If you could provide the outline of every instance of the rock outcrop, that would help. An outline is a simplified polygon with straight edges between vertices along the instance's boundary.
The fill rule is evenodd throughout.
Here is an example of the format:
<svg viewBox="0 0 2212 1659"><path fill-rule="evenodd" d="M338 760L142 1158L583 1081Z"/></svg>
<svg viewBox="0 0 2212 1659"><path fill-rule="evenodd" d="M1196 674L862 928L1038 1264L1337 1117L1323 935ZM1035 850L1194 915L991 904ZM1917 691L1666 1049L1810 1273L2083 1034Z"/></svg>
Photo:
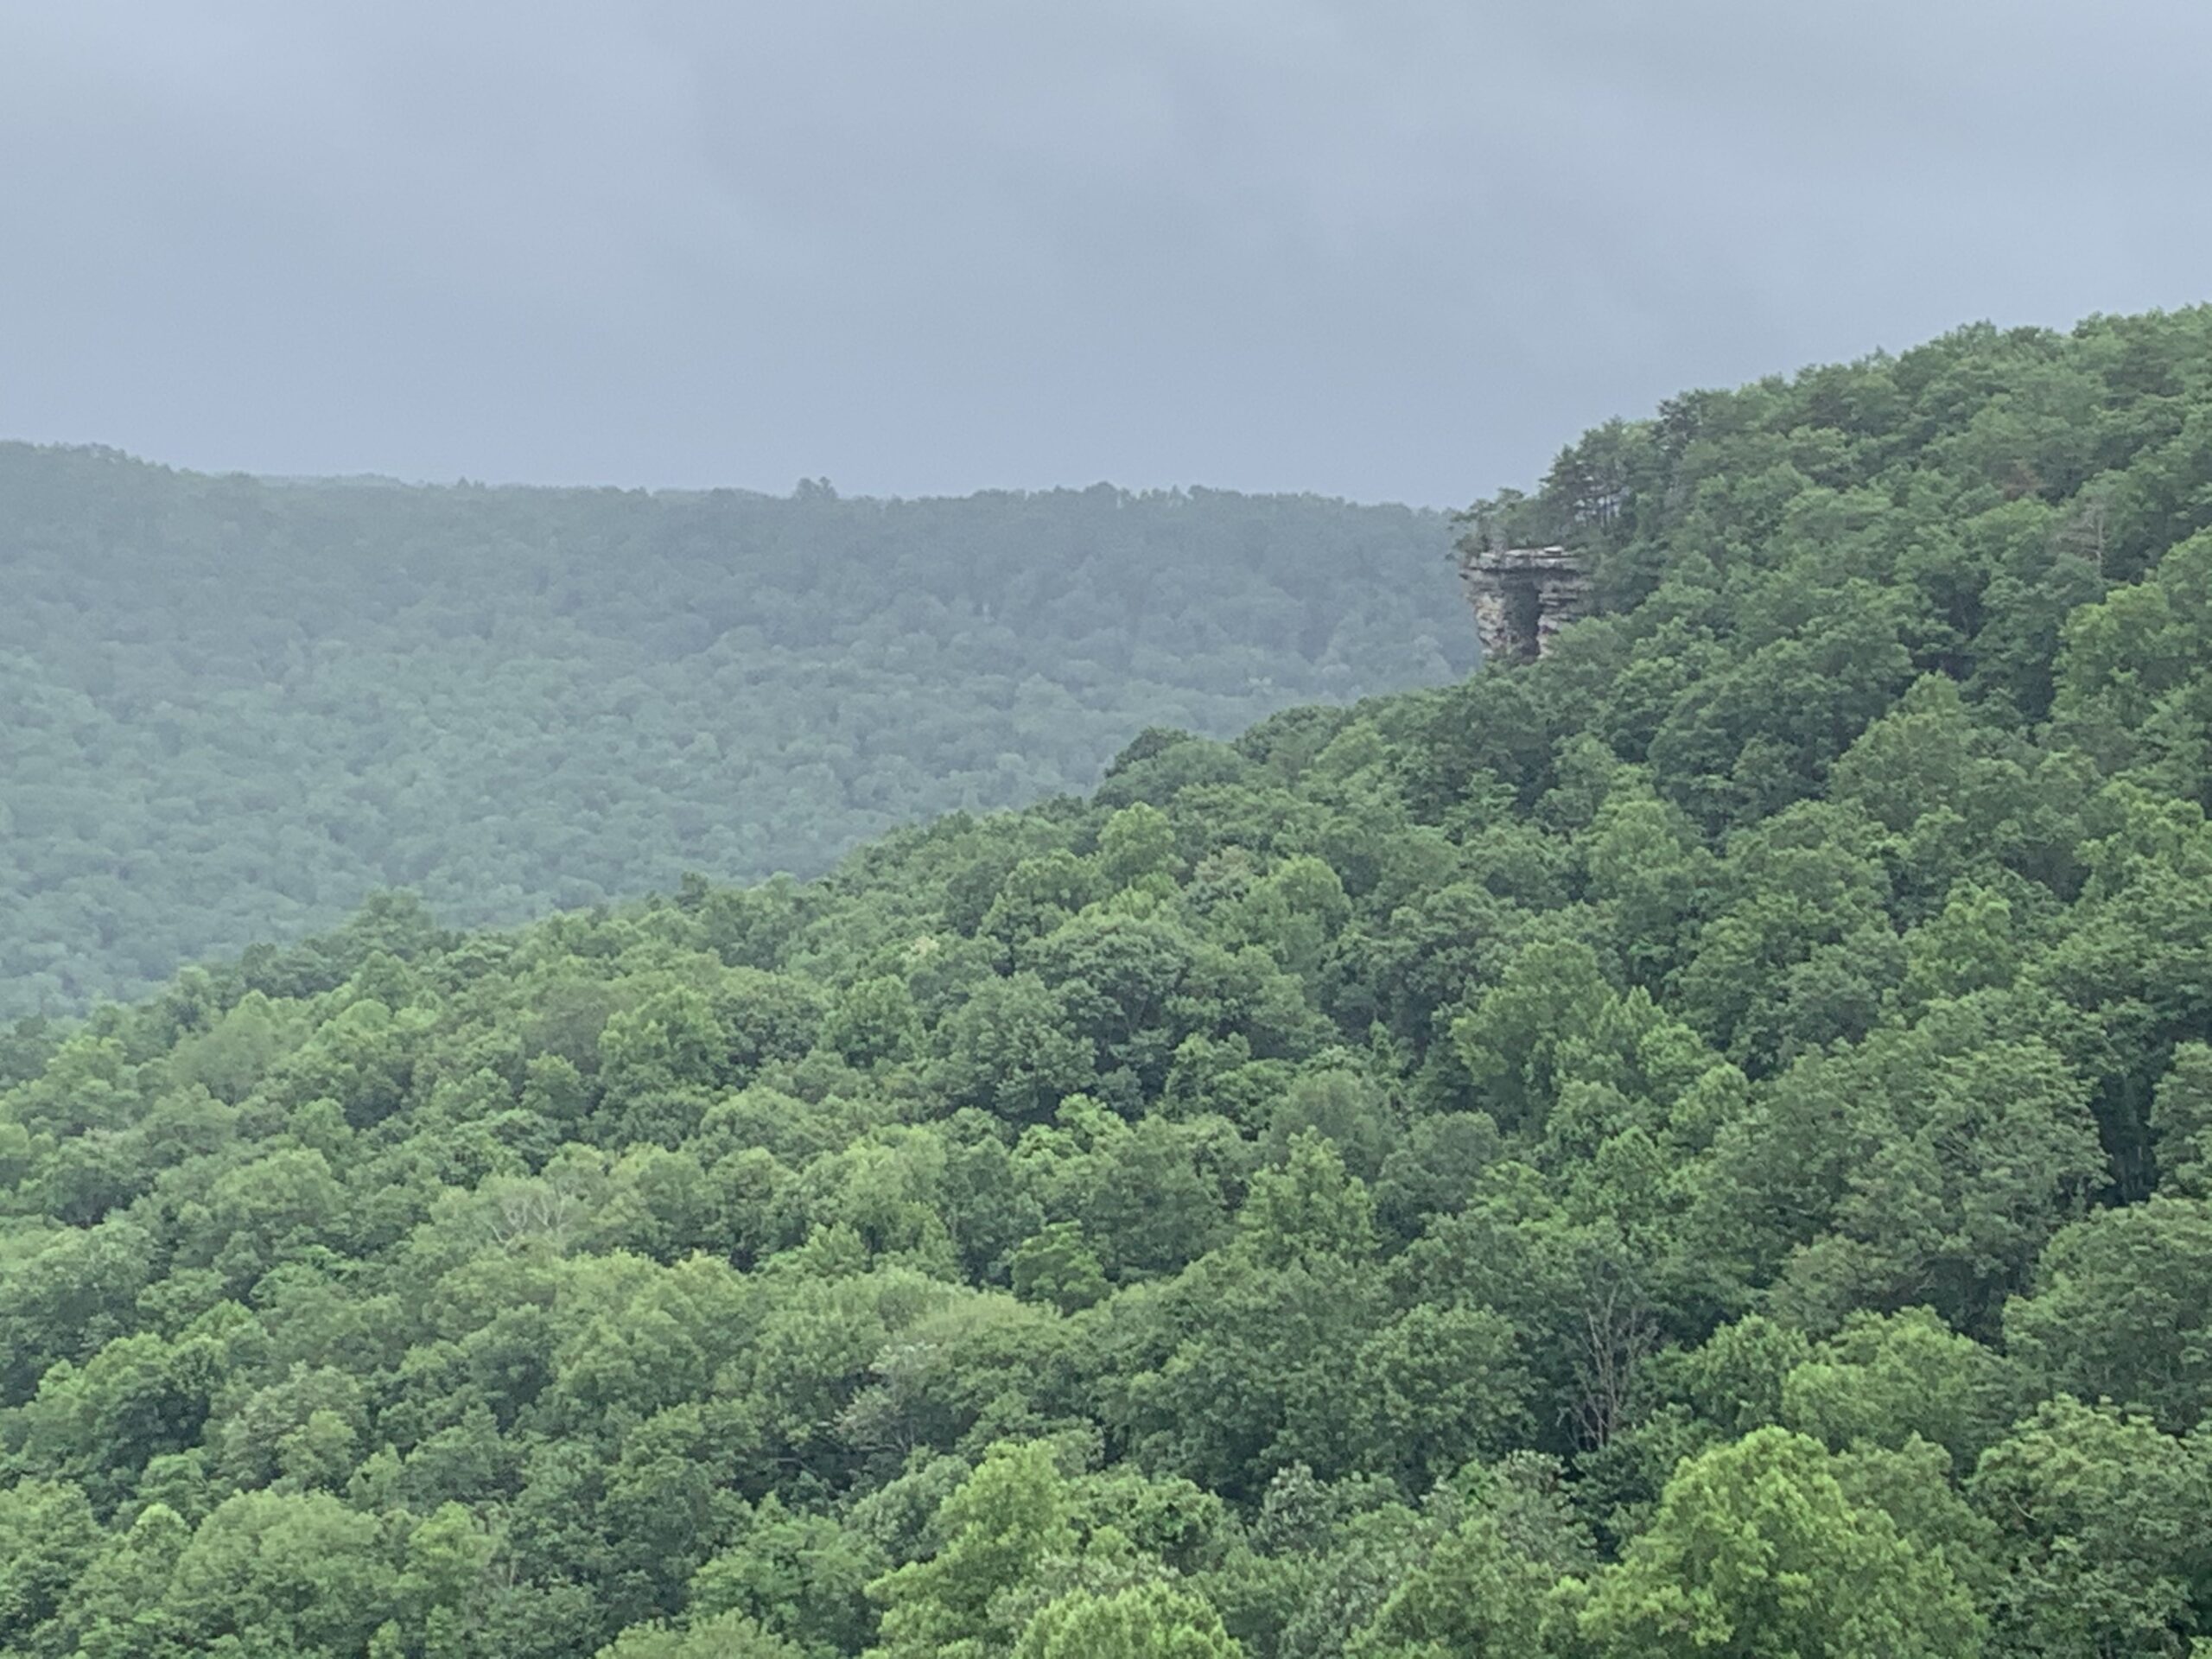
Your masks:
<svg viewBox="0 0 2212 1659"><path fill-rule="evenodd" d="M1543 655L1554 634L1564 626L1588 613L1590 582L1582 556L1563 546L1462 550L1459 567L1486 661L1523 661Z"/></svg>

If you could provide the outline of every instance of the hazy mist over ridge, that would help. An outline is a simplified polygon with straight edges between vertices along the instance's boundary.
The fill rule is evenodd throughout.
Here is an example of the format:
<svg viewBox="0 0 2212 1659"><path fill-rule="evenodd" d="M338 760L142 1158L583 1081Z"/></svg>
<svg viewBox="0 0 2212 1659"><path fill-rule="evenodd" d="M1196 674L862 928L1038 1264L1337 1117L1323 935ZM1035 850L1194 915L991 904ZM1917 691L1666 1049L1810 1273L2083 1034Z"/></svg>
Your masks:
<svg viewBox="0 0 2212 1659"><path fill-rule="evenodd" d="M2202 298L2212 224L2185 212L2212 128L2196 81L2212 47L2212 13L2189 3L1903 5L1808 10L1758 5L1143 4L1094 10L959 1L927 7L88 5L13 10L0 26L0 210L12 256L0 265L0 435L115 444L177 465L256 472L785 488L825 474L848 491L913 495L1111 480L1135 488L1186 482L1447 504L1535 473L1563 435L1674 391L1915 340L1973 317L2044 323Z"/></svg>

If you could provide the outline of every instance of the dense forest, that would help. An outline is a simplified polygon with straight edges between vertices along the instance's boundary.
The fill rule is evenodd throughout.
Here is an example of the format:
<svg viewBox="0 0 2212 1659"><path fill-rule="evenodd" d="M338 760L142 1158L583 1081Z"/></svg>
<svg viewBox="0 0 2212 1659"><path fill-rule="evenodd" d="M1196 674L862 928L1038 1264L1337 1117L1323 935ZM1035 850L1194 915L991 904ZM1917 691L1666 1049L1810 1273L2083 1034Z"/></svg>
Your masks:
<svg viewBox="0 0 2212 1659"><path fill-rule="evenodd" d="M373 890L411 887L456 925L504 923L671 887L690 869L734 882L818 873L868 836L948 810L1002 808L1091 785L1131 732L1158 723L1225 736L1287 705L1446 682L1472 665L1440 515L1304 498L1094 490L901 502L844 499L814 480L791 497L268 481L176 474L103 450L0 448L0 1014L79 1012L96 996L138 996L188 962L333 926Z"/></svg>
<svg viewBox="0 0 2212 1659"><path fill-rule="evenodd" d="M1478 505L1467 537L1580 547L1599 603L1545 655L1437 689L1273 715L1231 741L1154 728L1128 741L1092 794L897 830L810 883L671 883L658 898L472 933L391 897L310 943L264 945L67 1027L24 1021L0 1052L0 1651L16 1659L606 1657L609 1659L1408 1659L2203 1655L2212 1633L2212 356L2209 308L2042 331L1970 328L1910 352L1681 399L1581 438L1535 489Z"/></svg>

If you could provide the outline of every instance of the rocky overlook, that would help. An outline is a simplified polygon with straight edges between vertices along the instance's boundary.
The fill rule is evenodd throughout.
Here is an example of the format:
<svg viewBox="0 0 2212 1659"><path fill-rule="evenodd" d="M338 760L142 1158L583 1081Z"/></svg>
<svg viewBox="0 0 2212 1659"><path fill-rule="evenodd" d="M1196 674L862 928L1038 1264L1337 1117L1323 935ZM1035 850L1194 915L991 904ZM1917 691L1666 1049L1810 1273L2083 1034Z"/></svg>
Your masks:
<svg viewBox="0 0 2212 1659"><path fill-rule="evenodd" d="M1559 629L1588 613L1590 582L1583 556L1562 545L1462 550L1459 563L1460 575L1486 660L1521 661L1541 657Z"/></svg>

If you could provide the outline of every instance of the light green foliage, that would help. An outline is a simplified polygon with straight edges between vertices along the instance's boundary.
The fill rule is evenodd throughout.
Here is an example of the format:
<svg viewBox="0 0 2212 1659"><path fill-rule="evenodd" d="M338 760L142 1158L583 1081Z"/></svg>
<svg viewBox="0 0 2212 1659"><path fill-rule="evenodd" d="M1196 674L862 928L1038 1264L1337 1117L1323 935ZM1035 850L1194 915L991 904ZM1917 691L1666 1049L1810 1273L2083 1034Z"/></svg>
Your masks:
<svg viewBox="0 0 2212 1659"><path fill-rule="evenodd" d="M1060 1003L1034 975L990 981L941 1028L944 1091L957 1102L976 1105L1003 1117L1043 1117L1088 1078L1090 1069L1084 1043L1068 1030Z"/></svg>
<svg viewBox="0 0 2212 1659"><path fill-rule="evenodd" d="M1112 814L1099 829L1097 860L1102 878L1111 888L1128 887L1154 875L1173 878L1181 869L1176 849L1174 825L1166 814L1147 802L1137 801Z"/></svg>
<svg viewBox="0 0 2212 1659"><path fill-rule="evenodd" d="M2040 1039L1985 1044L1936 1065L1916 1099L1898 1090L1892 1105L1905 1107L1864 1141L1866 1162L1848 1176L1833 1233L1799 1253L1789 1269L1789 1290L1824 1324L1833 1311L1855 1305L1885 1306L1912 1286L1961 1325L1985 1322L2005 1291L2021 1282L2037 1253L2064 1217L2104 1173L2104 1161L2080 1083L2060 1055Z"/></svg>
<svg viewBox="0 0 2212 1659"><path fill-rule="evenodd" d="M1838 1334L1815 1349L1783 1379L1778 1420L1838 1449L1862 1443L1897 1448L1914 1435L1948 1449L1962 1473L2010 1418L2017 1384L2003 1362L1986 1347L1949 1330L1928 1309L1912 1309L1896 1315L1853 1314Z"/></svg>
<svg viewBox="0 0 2212 1659"><path fill-rule="evenodd" d="M906 1059L913 1056L921 1046L922 1027L909 988L904 980L888 975L860 981L848 990L830 1015L823 1031L824 1039L849 1060L861 1065L878 1061Z"/></svg>
<svg viewBox="0 0 2212 1659"><path fill-rule="evenodd" d="M398 1577L374 1517L349 1510L330 1495L253 1492L227 1499L200 1523L180 1553L159 1604L160 1622L175 1631L180 1646L208 1648L230 1637L245 1653L359 1652L392 1612Z"/></svg>
<svg viewBox="0 0 2212 1659"><path fill-rule="evenodd" d="M1240 1242L1264 1266L1281 1268L1319 1255L1357 1261L1371 1254L1375 1246L1372 1204L1363 1183L1348 1174L1332 1142L1308 1129L1292 1141L1284 1166L1258 1173L1238 1217Z"/></svg>
<svg viewBox="0 0 2212 1659"><path fill-rule="evenodd" d="M1104 1595L1079 1591L1049 1605L1032 1620L1014 1649L1015 1659L1242 1659L1243 1649L1224 1630L1218 1614L1203 1599L1159 1584L1148 1584Z"/></svg>
<svg viewBox="0 0 2212 1659"><path fill-rule="evenodd" d="M1492 1116L1508 1128L1541 1121L1570 1077L1582 1050L1597 1041L1616 1018L1618 1002L1593 951L1579 943L1535 944L1515 961L1497 986L1452 1027L1459 1056Z"/></svg>
<svg viewBox="0 0 2212 1659"><path fill-rule="evenodd" d="M1350 919L1352 908L1336 870L1319 858L1301 854L1254 882L1222 912L1227 940L1236 944L1263 944L1283 965L1308 976L1319 972L1329 947Z"/></svg>
<svg viewBox="0 0 2212 1659"><path fill-rule="evenodd" d="M1946 1560L1903 1535L1887 1514L1853 1503L1818 1444L1777 1428L1764 1428L1688 1462L1669 1484L1649 1530L1631 1542L1619 1565L1598 1576L1579 1618L1582 1633L1599 1652L1643 1659L1718 1653L1779 1659L1964 1659L1983 1649L1981 1623L1963 1586Z"/></svg>
<svg viewBox="0 0 2212 1659"><path fill-rule="evenodd" d="M1010 1636L997 1606L1042 1560L1074 1547L1068 1492L1048 1444L996 1447L968 1481L945 1500L932 1526L939 1542L929 1559L906 1564L877 1582L871 1592L884 1605L879 1646L870 1650L886 1659L933 1654L966 1659L1005 1650Z"/></svg>

